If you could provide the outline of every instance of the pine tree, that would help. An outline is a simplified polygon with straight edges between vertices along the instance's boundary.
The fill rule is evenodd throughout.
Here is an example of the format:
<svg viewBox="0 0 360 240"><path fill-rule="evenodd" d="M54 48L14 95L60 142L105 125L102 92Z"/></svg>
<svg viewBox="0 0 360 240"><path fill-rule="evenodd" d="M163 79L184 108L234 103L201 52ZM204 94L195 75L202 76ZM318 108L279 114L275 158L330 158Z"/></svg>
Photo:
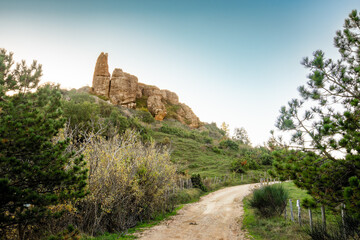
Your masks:
<svg viewBox="0 0 360 240"><path fill-rule="evenodd" d="M310 70L307 85L298 87L302 100L294 99L288 103L288 107L281 107L280 114L276 125L280 130L292 132L292 144L303 150L302 156L293 157L300 154L296 151L283 150L278 156L278 160L282 158L283 164L277 162L277 168L279 172L286 170L297 180L298 185L309 190L316 199L325 204L335 206L342 202L347 204L347 209L360 217L360 101L360 15L354 9L345 21L343 30L337 32L333 42L341 55L339 60L326 59L323 51L315 51L312 59L304 58L303 65ZM342 152L344 157L340 157L333 152ZM305 107L311 103L311 108Z"/></svg>
<svg viewBox="0 0 360 240"><path fill-rule="evenodd" d="M24 61L14 67L13 55L0 48L0 194L0 234L5 235L8 228L16 228L18 232L18 239L26 239L26 231L28 226L53 216L58 213L50 212L49 207L65 201L78 198L84 196L84 189L86 185L86 171L82 157L74 158L72 153L65 152L69 140L54 142L53 138L64 125L65 120L62 116L61 105L61 95L58 86L47 84L38 88L39 81L42 74L41 66L34 61L32 65L28 67Z"/></svg>

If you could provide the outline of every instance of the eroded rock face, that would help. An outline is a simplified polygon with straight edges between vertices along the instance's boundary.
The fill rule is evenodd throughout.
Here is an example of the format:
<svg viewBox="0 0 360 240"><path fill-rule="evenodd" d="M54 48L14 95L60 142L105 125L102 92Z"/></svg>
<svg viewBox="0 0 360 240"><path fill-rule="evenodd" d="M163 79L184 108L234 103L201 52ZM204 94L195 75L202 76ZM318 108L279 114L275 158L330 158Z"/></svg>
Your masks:
<svg viewBox="0 0 360 240"><path fill-rule="evenodd" d="M161 91L158 87L150 85L147 85L143 84L143 87L142 92L143 96L148 97L155 95L161 95Z"/></svg>
<svg viewBox="0 0 360 240"><path fill-rule="evenodd" d="M108 65L108 54L102 52L99 56L97 60L95 68L93 77L92 90L95 94L107 97L109 96L109 91L110 75Z"/></svg>
<svg viewBox="0 0 360 240"><path fill-rule="evenodd" d="M180 107L177 111L176 119L182 123L187 125L192 128L196 128L200 127L201 123L199 119L194 113L190 107L185 104L181 103L177 105L181 106Z"/></svg>
<svg viewBox="0 0 360 240"><path fill-rule="evenodd" d="M128 108L135 108L136 106L136 100L138 88L138 81L137 77L130 74L124 72L119 68L115 68L112 75L111 80L110 87L109 96L111 103L118 105L124 106Z"/></svg>
<svg viewBox="0 0 360 240"><path fill-rule="evenodd" d="M166 105L178 105L179 107L174 117L175 118L182 123L194 128L198 128L201 124L199 119L187 105L180 103L177 94L168 90L160 90L158 87L139 83L137 77L123 71L119 68L115 68L110 80L110 75L108 67L108 53L101 53L97 60L94 73L92 92L97 95L109 97L111 103L129 108L136 108L136 100L142 98L148 99L146 103L149 111L155 118L157 120L161 121L167 116Z"/></svg>
<svg viewBox="0 0 360 240"><path fill-rule="evenodd" d="M143 96L143 89L144 89L146 85L142 83L138 83L137 95L136 98L142 98Z"/></svg>
<svg viewBox="0 0 360 240"><path fill-rule="evenodd" d="M177 94L168 90L161 90L161 94L164 100L169 103L172 104L179 104L179 99Z"/></svg>
<svg viewBox="0 0 360 240"><path fill-rule="evenodd" d="M160 95L152 95L151 97L150 95L147 101L147 105L149 112L153 114L156 120L162 121L165 117L167 115L166 108L163 102L162 101L162 96Z"/></svg>

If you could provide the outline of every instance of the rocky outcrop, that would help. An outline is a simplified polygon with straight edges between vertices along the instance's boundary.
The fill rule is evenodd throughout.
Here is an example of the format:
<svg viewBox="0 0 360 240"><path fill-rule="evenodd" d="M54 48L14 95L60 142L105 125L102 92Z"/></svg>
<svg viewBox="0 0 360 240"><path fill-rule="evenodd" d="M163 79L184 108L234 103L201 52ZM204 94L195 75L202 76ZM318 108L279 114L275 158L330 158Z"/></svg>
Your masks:
<svg viewBox="0 0 360 240"><path fill-rule="evenodd" d="M111 79L110 84L109 96L111 103L118 105L124 106L128 108L135 108L136 106L136 100L138 88L138 81L137 77L127 73L125 73L119 68L115 68L112 75Z"/></svg>
<svg viewBox="0 0 360 240"><path fill-rule="evenodd" d="M177 94L168 90L161 90L161 94L164 100L170 104L177 105L175 104L179 104L179 99Z"/></svg>
<svg viewBox="0 0 360 240"><path fill-rule="evenodd" d="M144 84L142 88L143 88L142 91L142 95L145 97L149 97L155 95L160 95L161 97L161 91L158 87L150 85L146 85Z"/></svg>
<svg viewBox="0 0 360 240"><path fill-rule="evenodd" d="M148 97L147 104L148 109L151 114L154 115L156 121L157 120L162 121L165 117L167 115L166 108L163 102L162 101L162 97L159 95L152 95Z"/></svg>
<svg viewBox="0 0 360 240"><path fill-rule="evenodd" d="M198 128L201 124L199 119L187 105L180 103L177 94L168 90L162 90L155 86L148 85L141 83L139 83L137 77L123 71L119 68L115 68L111 77L108 68L108 54L101 53L97 60L94 73L92 92L97 95L108 97L111 103L129 108L136 108L136 99L145 99L149 112L153 115L156 120L162 121L167 115L167 111L166 106L176 106L176 112L172 111L171 116L181 122L193 128Z"/></svg>
<svg viewBox="0 0 360 240"><path fill-rule="evenodd" d="M179 104L180 108L176 111L177 115L175 115L175 118L182 123L187 125L192 128L196 128L200 127L201 123L199 119L194 113L190 107L185 104L181 103Z"/></svg>
<svg viewBox="0 0 360 240"><path fill-rule="evenodd" d="M98 95L107 97L109 96L109 92L110 76L108 65L108 55L106 52L104 55L103 51L99 56L97 60L95 68L93 77L92 88L91 90Z"/></svg>

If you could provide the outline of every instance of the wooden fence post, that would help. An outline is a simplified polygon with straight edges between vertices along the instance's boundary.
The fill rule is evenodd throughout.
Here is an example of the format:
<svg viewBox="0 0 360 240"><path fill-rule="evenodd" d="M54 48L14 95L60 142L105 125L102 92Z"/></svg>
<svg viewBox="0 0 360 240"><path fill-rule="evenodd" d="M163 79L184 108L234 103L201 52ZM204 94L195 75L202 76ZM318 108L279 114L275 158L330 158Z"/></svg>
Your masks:
<svg viewBox="0 0 360 240"><path fill-rule="evenodd" d="M313 229L312 214L312 211L310 207L309 210L309 220L311 232Z"/></svg>
<svg viewBox="0 0 360 240"><path fill-rule="evenodd" d="M290 198L289 201L290 209L291 221L295 222L294 221L293 208L292 204L292 200Z"/></svg>
<svg viewBox="0 0 360 240"><path fill-rule="evenodd" d="M323 229L326 233L326 220L325 209L324 205L321 206L321 210L322 220Z"/></svg>
<svg viewBox="0 0 360 240"><path fill-rule="evenodd" d="M241 176L241 183L243 180L243 173Z"/></svg>
<svg viewBox="0 0 360 240"><path fill-rule="evenodd" d="M301 227L301 211L300 200L297 200L298 214L298 218L299 224Z"/></svg>
<svg viewBox="0 0 360 240"><path fill-rule="evenodd" d="M344 239L347 239L346 227L345 216L346 212L345 214L345 205L343 202L341 205L341 213L342 219L343 229L344 235Z"/></svg>

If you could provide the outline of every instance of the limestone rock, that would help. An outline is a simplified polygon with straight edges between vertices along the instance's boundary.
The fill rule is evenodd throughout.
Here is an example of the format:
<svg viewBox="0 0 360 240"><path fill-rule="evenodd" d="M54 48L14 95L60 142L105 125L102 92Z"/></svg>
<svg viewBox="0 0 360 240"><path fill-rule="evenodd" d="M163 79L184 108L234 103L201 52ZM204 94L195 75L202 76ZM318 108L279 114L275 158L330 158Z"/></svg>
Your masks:
<svg viewBox="0 0 360 240"><path fill-rule="evenodd" d="M162 100L162 96L160 95L150 95L147 101L147 106L149 111L155 118L155 120L157 120L161 121L165 118L166 114L167 114L165 105L164 104L161 100Z"/></svg>
<svg viewBox="0 0 360 240"><path fill-rule="evenodd" d="M147 107L150 113L154 116L156 120L162 121L167 115L166 106L171 107L175 105L178 107L169 109L171 116L167 116L176 119L182 123L194 128L200 127L201 123L199 119L187 105L179 103L179 99L177 94L168 90L160 90L158 87L139 83L137 77L124 72L119 68L115 68L110 80L110 76L108 64L108 54L102 52L99 56L96 63L91 91L97 95L108 97L112 104L123 106L127 108L136 108L136 100L142 98L143 98L141 102L143 105L143 100L146 100Z"/></svg>
<svg viewBox="0 0 360 240"><path fill-rule="evenodd" d="M142 92L143 96L148 97L155 95L157 95L161 96L161 91L158 87L150 85L145 85L144 83Z"/></svg>
<svg viewBox="0 0 360 240"><path fill-rule="evenodd" d="M179 104L179 99L177 94L168 90L161 90L161 94L164 100L169 103L172 104Z"/></svg>
<svg viewBox="0 0 360 240"><path fill-rule="evenodd" d="M194 113L190 107L185 104L181 103L177 105L181 106L180 107L176 112L177 114L175 118L182 123L187 125L192 128L196 128L200 127L201 123L199 119Z"/></svg>
<svg viewBox="0 0 360 240"><path fill-rule="evenodd" d="M111 79L109 95L111 103L118 105L124 106L128 108L135 108L136 106L136 99L138 88L138 81L137 77L130 74L124 72L119 68L115 68L112 75Z"/></svg>
<svg viewBox="0 0 360 240"><path fill-rule="evenodd" d="M143 96L143 91L146 85L142 83L138 83L137 95L136 98L142 98Z"/></svg>
<svg viewBox="0 0 360 240"><path fill-rule="evenodd" d="M97 60L93 77L92 90L95 94L103 96L108 97L109 91L110 75L108 65L108 54L102 52L99 56Z"/></svg>

